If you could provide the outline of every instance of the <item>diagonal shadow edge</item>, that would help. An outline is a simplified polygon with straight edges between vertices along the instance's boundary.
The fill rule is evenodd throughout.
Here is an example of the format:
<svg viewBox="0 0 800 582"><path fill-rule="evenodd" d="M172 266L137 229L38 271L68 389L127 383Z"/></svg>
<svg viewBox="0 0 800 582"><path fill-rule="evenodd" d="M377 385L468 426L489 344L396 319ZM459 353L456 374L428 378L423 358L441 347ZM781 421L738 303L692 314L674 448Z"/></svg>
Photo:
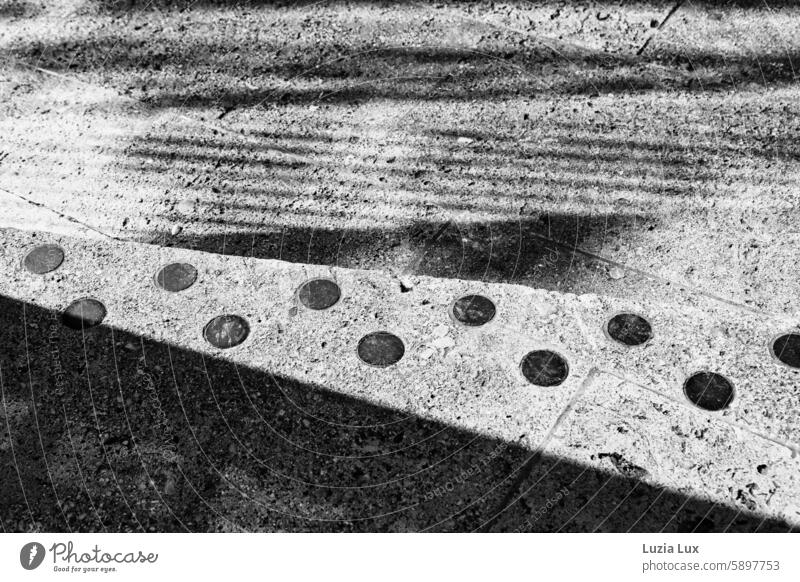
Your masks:
<svg viewBox="0 0 800 582"><path fill-rule="evenodd" d="M569 461L438 422L410 416L313 385L172 346L103 325L81 332L61 327L59 313L0 296L0 344L2 348L2 409L0 458L5 473L0 485L0 517L7 531L85 531L471 531L481 527L522 467L540 477L536 487L506 509L495 523L494 530L553 531L661 531L785 531L791 528L784 522ZM545 517L522 520L539 506L548 507Z"/></svg>

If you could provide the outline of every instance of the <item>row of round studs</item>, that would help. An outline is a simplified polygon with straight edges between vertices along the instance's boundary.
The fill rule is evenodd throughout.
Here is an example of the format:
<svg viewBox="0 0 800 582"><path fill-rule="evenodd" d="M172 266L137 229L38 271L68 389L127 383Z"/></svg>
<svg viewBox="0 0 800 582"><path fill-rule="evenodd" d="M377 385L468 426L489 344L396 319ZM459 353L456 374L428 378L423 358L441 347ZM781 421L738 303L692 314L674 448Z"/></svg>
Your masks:
<svg viewBox="0 0 800 582"><path fill-rule="evenodd" d="M694 404L703 409L715 411L728 407L733 400L734 388L730 381L719 373L703 371L691 375L684 384L684 394ZM569 373L569 363L559 354L549 350L536 350L526 354L520 363L520 369L524 377L532 384L545 387L557 386L565 381ZM357 343L357 354L362 361L375 367L387 367L399 362L405 354L405 346L399 337L387 331L377 331L366 335ZM203 328L203 337L214 347L225 349L240 345L249 335L249 324L242 316L226 314L214 318ZM634 313L621 313L610 319L604 329L607 336L626 346L641 346L653 338L652 327L646 319ZM474 327L485 325L496 316L496 307L490 299L480 295L467 295L456 300L451 307L451 316L463 325ZM336 304L341 297L341 290L335 282L328 279L313 279L302 284L296 292L297 299L306 307L313 310L325 310ZM105 308L97 299L83 298L71 303L62 314L63 324L73 329L84 329L101 323L107 314ZM159 270L155 277L155 284L166 291L178 292L189 288L197 280L197 269L188 263L172 263ZM55 245L42 245L30 251L22 261L28 271L37 274L48 273L58 268L64 260L63 250ZM772 355L786 365L795 368L800 368L800 333L787 333L774 340L771 347Z"/></svg>

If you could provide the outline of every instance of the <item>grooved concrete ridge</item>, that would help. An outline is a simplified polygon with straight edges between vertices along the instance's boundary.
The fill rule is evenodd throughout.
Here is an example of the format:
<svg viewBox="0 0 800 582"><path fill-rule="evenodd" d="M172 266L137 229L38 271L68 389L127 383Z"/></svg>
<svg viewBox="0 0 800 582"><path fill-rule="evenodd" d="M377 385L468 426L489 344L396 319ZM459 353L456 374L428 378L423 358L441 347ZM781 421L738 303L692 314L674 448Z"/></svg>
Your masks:
<svg viewBox="0 0 800 582"><path fill-rule="evenodd" d="M783 531L800 528L800 369L796 214L800 197L798 68L800 6L785 0L673 3L665 0L552 2L276 2L59 0L0 2L0 243L0 397L0 461L11 479L0 480L0 526L5 530L629 531ZM91 316L103 324L83 329ZM626 333L632 346L612 339Z"/></svg>

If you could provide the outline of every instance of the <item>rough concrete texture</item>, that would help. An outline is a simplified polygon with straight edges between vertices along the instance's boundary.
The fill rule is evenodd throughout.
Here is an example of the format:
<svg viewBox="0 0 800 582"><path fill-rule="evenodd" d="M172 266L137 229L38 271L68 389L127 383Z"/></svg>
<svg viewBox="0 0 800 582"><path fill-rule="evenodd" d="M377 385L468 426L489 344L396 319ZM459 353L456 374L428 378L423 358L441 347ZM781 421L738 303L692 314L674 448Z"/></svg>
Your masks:
<svg viewBox="0 0 800 582"><path fill-rule="evenodd" d="M0 228L18 228L36 232L45 232L77 236L90 239L95 238L108 238L104 234L85 224L50 208L23 197L0 189L0 204L3 210L0 220Z"/></svg>
<svg viewBox="0 0 800 582"><path fill-rule="evenodd" d="M687 373L696 365L721 370L738 384L733 407L717 414L700 411L680 396L681 379L671 366L662 378L649 365L656 358L676 355L662 324L675 333L693 334L719 326L720 313L693 312L690 319L668 319L669 305L653 305L655 336L646 348L619 350L597 330L602 298L549 292L522 286L418 277L406 291L389 274L248 258L120 242L46 237L66 249L61 268L43 277L25 272L19 264L28 249L43 241L40 235L4 230L2 294L6 298L7 342L25 333L3 375L13 406L5 418L18 426L31 414L53 442L68 438L55 426L74 423L99 434L75 460L108 454L103 443L123 438L130 455L141 447L163 456L163 437L185 429L201 452L186 450L173 469L157 468L175 482L186 463L196 471L213 470L214 478L190 527L264 529L474 529L498 527L498 517L530 469L530 457L545 457L571 471L609 479L609 456L626 477L635 477L658 495L635 495L635 502L666 502L652 517L620 496L619 488L605 500L625 507L613 516L593 514L564 529L620 529L632 512L639 511L642 530L660 529L668 508L685 529L684 507L727 518L746 528L790 529L800 521L797 504L798 435L792 411L798 406L797 371L773 364L766 347L742 335L698 341L696 360L684 360ZM150 462L140 458L141 467L126 467L148 492L141 495L113 468L109 471L124 501L128 495L159 510L130 513L157 529L189 526L170 515L171 501L158 498L166 484L149 483ZM569 378L559 386L545 388L529 385L518 368L526 352L546 348L562 354L569 363ZM375 330L388 330L403 339L407 353L399 363L386 369L365 365L355 355L359 338ZM250 335L240 346L225 350L214 349L201 336L205 324L220 314L239 314L250 323ZM448 307L466 293L480 293L495 300L498 315L484 327L468 328L451 319ZM80 296L100 299L109 311L101 329L63 330L60 311ZM310 311L298 303L296 289L315 276L334 279L344 292L341 301L326 311ZM199 272L197 283L178 294L157 289L153 277L162 265L176 261L192 263ZM302 438L282 434L272 425L275 406L295 406ZM174 391L180 401L154 416L146 399ZM229 443L234 460L219 460L205 451L207 440ZM29 439L8 426L5 450L34 445ZM361 472L342 471L340 464L376 458L379 468ZM739 383L742 378L723 354L735 349L753 384ZM563 487L592 496L586 484L576 486L573 479L537 491L555 494ZM131 415L162 423L156 434L140 433ZM79 366L54 384L46 380L63 361ZM43 462L67 463L62 452L41 444ZM116 400L125 414L110 415L102 402ZM650 387L642 388L618 378L622 373ZM373 434L361 444L349 431ZM512 525L526 518L512 509ZM192 502L179 494L175 502L181 507ZM762 360L768 364L747 369L747 362ZM751 487L751 472L764 476ZM136 527L126 520L112 527Z"/></svg>
<svg viewBox="0 0 800 582"><path fill-rule="evenodd" d="M554 457L537 465L496 520L495 530L509 531L787 531L786 525L769 517L779 517L796 524L800 512L798 505L798 460L795 452L707 415L687 414L679 404L661 395L604 374L595 380L554 434L546 450ZM647 494L653 485L679 491L700 491L716 504L698 507L696 501ZM577 472L569 460L584 466L600 466L608 472L600 480L587 471ZM763 516L763 520L746 519L746 513L754 511ZM724 505L733 507L735 511L724 511Z"/></svg>
<svg viewBox="0 0 800 582"><path fill-rule="evenodd" d="M405 269L408 248L420 247L445 225L430 274L440 276L435 264L466 254L460 278L515 280L537 286L572 285L567 273L542 275L530 260L514 270L520 240L543 236L672 281L774 313L795 313L798 280L790 274L798 238L792 216L797 204L797 99L794 62L800 11L793 2L692 2L681 8L659 32L656 28L672 6L669 2L381 3L362 2L280 3L150 2L146 4L66 1L55 5L10 9L0 49L8 59L3 95L16 104L3 127L11 157L2 166L20 174L6 179L9 191L52 199L53 205L96 220L99 229L151 242L168 236L176 224L183 229L173 244L224 252L324 263L340 260L355 268ZM58 161L43 156L44 138L59 119L68 126L60 144L94 144L86 151L52 152ZM39 83L23 77L33 65L91 83L91 89L65 91L63 79ZM53 107L52 81L70 97L88 98L91 105ZM82 169L73 192L52 171L54 163ZM339 255L325 252L338 240ZM202 131L185 118L207 123Z"/></svg>
<svg viewBox="0 0 800 582"><path fill-rule="evenodd" d="M797 525L798 371L777 363L768 352L773 336L799 327L797 300L798 111L797 64L800 7L792 0L692 0L668 18L673 1L379 2L363 0L311 2L0 0L0 198L3 245L2 313L3 465L17 472L1 483L3 529L288 530L784 530ZM681 390L686 376L701 369L721 372L737 390L730 408L711 414L688 404ZM559 388L532 388L518 371L523 354L541 346L556 350L569 360L570 376ZM386 370L362 365L354 350L360 336L385 328L405 341L406 357ZM654 326L654 340L633 349L614 344L602 332L607 319L621 311L641 313ZM227 311L247 317L252 331L243 345L219 353L202 339L203 325ZM475 291L493 298L499 315L487 326L470 330L451 321L447 308L459 295ZM74 298L94 295L109 308L105 325L82 334L62 328L59 314ZM313 276L332 276L343 286L343 300L327 312L310 312L296 301L296 287ZM22 255L38 241L59 241L68 252L61 269L36 277L21 270ZM159 265L186 259L200 269L197 284L176 295L157 290L152 280Z"/></svg>

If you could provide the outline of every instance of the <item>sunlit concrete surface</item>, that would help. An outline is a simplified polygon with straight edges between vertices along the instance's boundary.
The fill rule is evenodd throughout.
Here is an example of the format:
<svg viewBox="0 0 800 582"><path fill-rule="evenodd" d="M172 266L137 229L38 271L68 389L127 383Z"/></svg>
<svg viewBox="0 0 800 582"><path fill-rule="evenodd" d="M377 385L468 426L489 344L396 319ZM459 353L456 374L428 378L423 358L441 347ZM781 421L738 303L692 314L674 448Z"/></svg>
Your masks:
<svg viewBox="0 0 800 582"><path fill-rule="evenodd" d="M419 530L700 530L787 529L797 524L798 371L770 354L773 339L798 329L798 54L800 9L794 1L687 1L664 22L675 2L300 2L0 0L0 193L5 301L3 462L16 469L2 517L5 528ZM699 410L683 395L686 378L701 370L724 374L735 390L730 405L717 412ZM525 353L550 348L569 361L569 377L558 387L533 387L519 372ZM359 362L355 346L365 333L384 329L399 334L407 351L396 365L378 369ZM248 319L252 333L241 346L219 352L205 341L201 331L211 318L230 311ZM71 300L93 295L108 308L103 326L75 336L61 328L60 315ZM296 287L313 276L335 277L343 299L327 312L311 312L297 304ZM452 301L469 292L492 298L498 315L484 327L464 328L447 314ZM654 335L644 346L622 347L603 332L609 319L620 312L642 314ZM197 264L198 282L172 295L152 285L157 268L177 259ZM43 276L25 272L22 257L39 242L58 242L66 251L63 266ZM64 509L59 490L75 486L83 509ZM24 436L31 424L53 428L41 443ZM304 434L293 441L281 418ZM33 482L40 510L24 491Z"/></svg>
<svg viewBox="0 0 800 582"><path fill-rule="evenodd" d="M511 512L511 525L524 519L513 502L520 482L542 456L563 460L562 468L612 479L615 469L625 477L612 496L618 512L606 502L564 529L617 529L635 519L639 529L686 529L687 524L703 523L704 529L788 529L798 523L798 432L794 383L799 372L772 359L767 339L787 323L759 318L734 328L726 322L741 315L730 306L707 312L697 309L676 313L669 304L638 305L590 295L576 296L518 286L419 277L413 289L404 291L390 275L133 244L47 237L65 251L63 264L49 274L33 274L21 266L21 258L42 242L40 235L4 230L2 289L8 334L26 334L22 345L8 351L5 380L19 378L31 388L32 405L12 380L8 388L10 400L26 414L48 418L52 412L38 408L55 397L88 399L89 410L55 409L60 422L98 432L99 443L125 439L127 455L141 447L159 450L158 439L129 419L142 414L142 398L171 399L162 383L143 388L141 376L153 365L147 353L168 350L170 367L158 371L167 386L173 382L189 433L208 430L205 421L225 428L216 436L240 453L231 467L205 459L232 494L244 487L261 501L266 483L253 474L254 466L292 480L274 467L290 461L292 446L325 457L323 443L300 444L286 434L288 451L252 450L276 439L274 421L261 413L257 402L283 398L285 384L333 394L379 410L393 420L365 426L348 412L345 429L377 430L387 423L397 429L416 419L442 428L422 430L407 446L417 451L433 445L446 447L425 462L386 473L377 481L352 485L341 474L334 481L313 462L293 468L311 498L330 489L354 489L368 499L288 513L316 528L332 514L341 522L374 520L361 526L384 528L387 489L421 479L397 503L421 505L412 528L471 529L509 525L497 515ZM703 369L722 373L737 388L731 403L719 412L695 407L681 391L684 379ZM655 332L648 344L636 347L619 346L602 333L603 318L630 309L647 315ZM404 342L403 358L388 367L374 367L359 359L359 340L374 331L389 331ZM541 386L525 378L520 362L534 350L550 350L566 360L569 374L555 385ZM494 443L441 483L427 472L458 450L447 449L450 432L473 435L470 440ZM448 307L468 292L491 298L498 311L487 324L470 328L454 320ZM203 335L207 323L223 314L236 315L248 322L249 333L239 346L215 349ZM297 289L307 280L322 277L335 281L343 293L339 302L323 311L308 310L298 299ZM100 301L105 309L104 328L66 329L60 316L74 300L87 297ZM177 262L192 264L198 272L196 283L176 294L157 288L155 275L163 265ZM354 441L334 455L370 460L404 456L404 447L374 437L366 448ZM342 428L336 406L329 404L323 416L295 402L302 417L300 432ZM577 478L565 477L558 488L551 482L538 493L570 489L574 497L586 498L595 491ZM651 515L648 506L666 500L676 523L662 523L664 506ZM30 445L25 437L9 431L5 448ZM84 353L76 361L61 355L75 343ZM38 427L55 440L63 439L49 421ZM380 513L370 514L369 490L375 488ZM244 411L230 411L225 403L244 396ZM111 398L121 405L114 414L96 402ZM693 337L692 350L679 349L674 340ZM170 524L168 500L155 518ZM146 479L149 461L142 457L137 479ZM200 388L184 377L191 361ZM216 497L213 511L236 511ZM634 506L618 497L620 486L633 496ZM12 410L5 418L19 424L25 415ZM270 379L254 386L245 379L250 374ZM198 409L206 391L211 391L208 409ZM61 460L61 452L45 449L44 456ZM652 501L636 487L659 493ZM196 410L200 417L187 418L185 407ZM253 423L244 434L236 425ZM724 337L713 331L727 325ZM684 505L693 513L680 518ZM79 369L57 370L65 364Z"/></svg>

